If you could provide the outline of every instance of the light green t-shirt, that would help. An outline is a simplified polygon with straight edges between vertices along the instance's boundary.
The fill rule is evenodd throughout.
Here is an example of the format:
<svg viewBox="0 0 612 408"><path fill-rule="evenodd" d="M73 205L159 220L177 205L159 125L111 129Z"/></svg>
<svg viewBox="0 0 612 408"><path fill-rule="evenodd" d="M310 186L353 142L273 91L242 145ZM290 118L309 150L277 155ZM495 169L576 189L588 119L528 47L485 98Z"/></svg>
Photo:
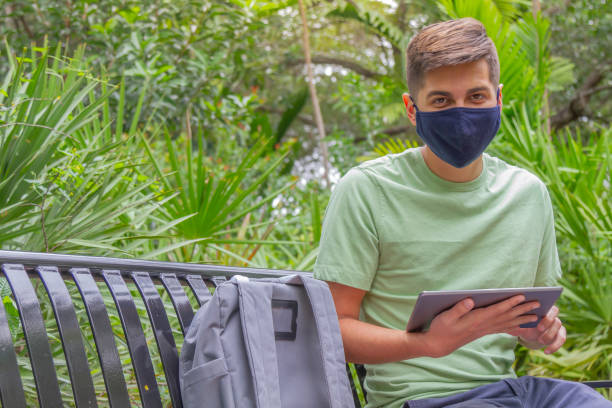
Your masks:
<svg viewBox="0 0 612 408"><path fill-rule="evenodd" d="M340 283L368 291L362 302L360 320L380 326L404 330L419 293L424 290L451 290L554 285L561 273L556 246L551 202L545 186L535 175L488 155L483 154L483 170L479 177L469 182L455 183L441 179L428 168L419 149L415 148L366 162L350 170L335 187L325 214L319 253L314 269L315 278ZM516 375L512 369L516 339L503 333L483 337L442 358L418 358L386 364L368 365L365 386L368 396L368 407L401 407L405 400L447 396Z"/></svg>

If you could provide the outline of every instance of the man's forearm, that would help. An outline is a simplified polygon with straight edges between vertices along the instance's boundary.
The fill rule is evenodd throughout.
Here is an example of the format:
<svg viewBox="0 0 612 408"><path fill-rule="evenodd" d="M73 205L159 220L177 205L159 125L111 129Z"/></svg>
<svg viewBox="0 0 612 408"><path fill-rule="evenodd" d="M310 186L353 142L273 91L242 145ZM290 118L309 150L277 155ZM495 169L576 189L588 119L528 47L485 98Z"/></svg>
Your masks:
<svg viewBox="0 0 612 408"><path fill-rule="evenodd" d="M400 330L386 328L367 323L353 318L344 317L339 320L347 362L367 364L377 364L404 360L428 355L428 349L423 333L410 333Z"/></svg>

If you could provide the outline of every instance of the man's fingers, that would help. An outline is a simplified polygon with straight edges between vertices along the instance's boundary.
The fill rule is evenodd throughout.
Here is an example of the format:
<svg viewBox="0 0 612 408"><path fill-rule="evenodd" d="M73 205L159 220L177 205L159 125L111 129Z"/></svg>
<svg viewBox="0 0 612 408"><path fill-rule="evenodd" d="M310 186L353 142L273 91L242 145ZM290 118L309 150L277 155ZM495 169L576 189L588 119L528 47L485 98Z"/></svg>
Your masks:
<svg viewBox="0 0 612 408"><path fill-rule="evenodd" d="M517 295L512 297L505 300L484 308L487 313L495 316L504 313L518 305L524 301L525 297L522 295Z"/></svg>
<svg viewBox="0 0 612 408"><path fill-rule="evenodd" d="M493 330L496 332L501 331L508 331L517 329L521 325L528 323L532 323L538 320L538 317L534 314L528 313L541 306L537 301L524 302L524 295L518 295L488 307L485 312L490 316L491 321L498 321L497 328Z"/></svg>
<svg viewBox="0 0 612 408"><path fill-rule="evenodd" d="M527 303L517 305L517 306L511 309L512 313L512 315L517 316L521 315L526 314L531 311L540 307L540 303L536 301L532 301Z"/></svg>
<svg viewBox="0 0 612 408"><path fill-rule="evenodd" d="M542 332L546 332L553 324L556 320L557 317L559 313L559 308L558 310L557 306L552 306L548 313L546 315L540 322L537 327L538 331Z"/></svg>
<svg viewBox="0 0 612 408"><path fill-rule="evenodd" d="M518 329L524 329L519 327L521 325L537 321L538 317L535 315L523 315L515 318L509 321L501 323L501 328L497 331L504 332L514 331Z"/></svg>
<svg viewBox="0 0 612 408"><path fill-rule="evenodd" d="M446 312L447 316L451 317L451 318L456 320L460 318L465 315L472 310L474 306L474 301L470 298L468 298L456 303L451 309Z"/></svg>
<svg viewBox="0 0 612 408"><path fill-rule="evenodd" d="M538 337L538 341L544 345L548 345L553 343L556 339L557 335L562 327L562 322L556 317L551 326L543 333ZM538 328L539 330L539 325Z"/></svg>
<svg viewBox="0 0 612 408"><path fill-rule="evenodd" d="M555 340L545 349L545 354L550 354L555 352L562 347L566 340L566 334L567 336L566 330L564 326L561 326L561 327L557 333Z"/></svg>

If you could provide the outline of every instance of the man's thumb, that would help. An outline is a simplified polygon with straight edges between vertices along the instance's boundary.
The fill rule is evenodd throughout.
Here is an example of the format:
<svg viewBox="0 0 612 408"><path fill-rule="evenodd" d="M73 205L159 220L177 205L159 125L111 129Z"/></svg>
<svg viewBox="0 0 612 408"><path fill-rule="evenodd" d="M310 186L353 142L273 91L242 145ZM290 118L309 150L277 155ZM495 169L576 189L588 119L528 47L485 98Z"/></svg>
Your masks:
<svg viewBox="0 0 612 408"><path fill-rule="evenodd" d="M467 298L455 304L451 310L451 311L455 318L459 318L463 316L469 312L474 308L474 302L471 298Z"/></svg>

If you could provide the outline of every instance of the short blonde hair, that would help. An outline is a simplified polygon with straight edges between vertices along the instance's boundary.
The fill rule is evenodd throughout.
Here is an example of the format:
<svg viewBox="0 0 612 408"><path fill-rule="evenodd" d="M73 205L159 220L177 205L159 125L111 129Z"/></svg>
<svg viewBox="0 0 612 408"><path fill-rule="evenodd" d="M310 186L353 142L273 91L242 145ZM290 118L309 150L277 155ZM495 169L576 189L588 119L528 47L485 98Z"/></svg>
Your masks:
<svg viewBox="0 0 612 408"><path fill-rule="evenodd" d="M488 64L490 81L496 89L499 84L500 74L499 60L494 43L487 35L486 30L482 23L470 17L446 21L429 25L420 31L410 42L406 50L407 60L407 82L410 92L415 96L423 86L425 73L436 68L472 62L485 58Z"/></svg>

